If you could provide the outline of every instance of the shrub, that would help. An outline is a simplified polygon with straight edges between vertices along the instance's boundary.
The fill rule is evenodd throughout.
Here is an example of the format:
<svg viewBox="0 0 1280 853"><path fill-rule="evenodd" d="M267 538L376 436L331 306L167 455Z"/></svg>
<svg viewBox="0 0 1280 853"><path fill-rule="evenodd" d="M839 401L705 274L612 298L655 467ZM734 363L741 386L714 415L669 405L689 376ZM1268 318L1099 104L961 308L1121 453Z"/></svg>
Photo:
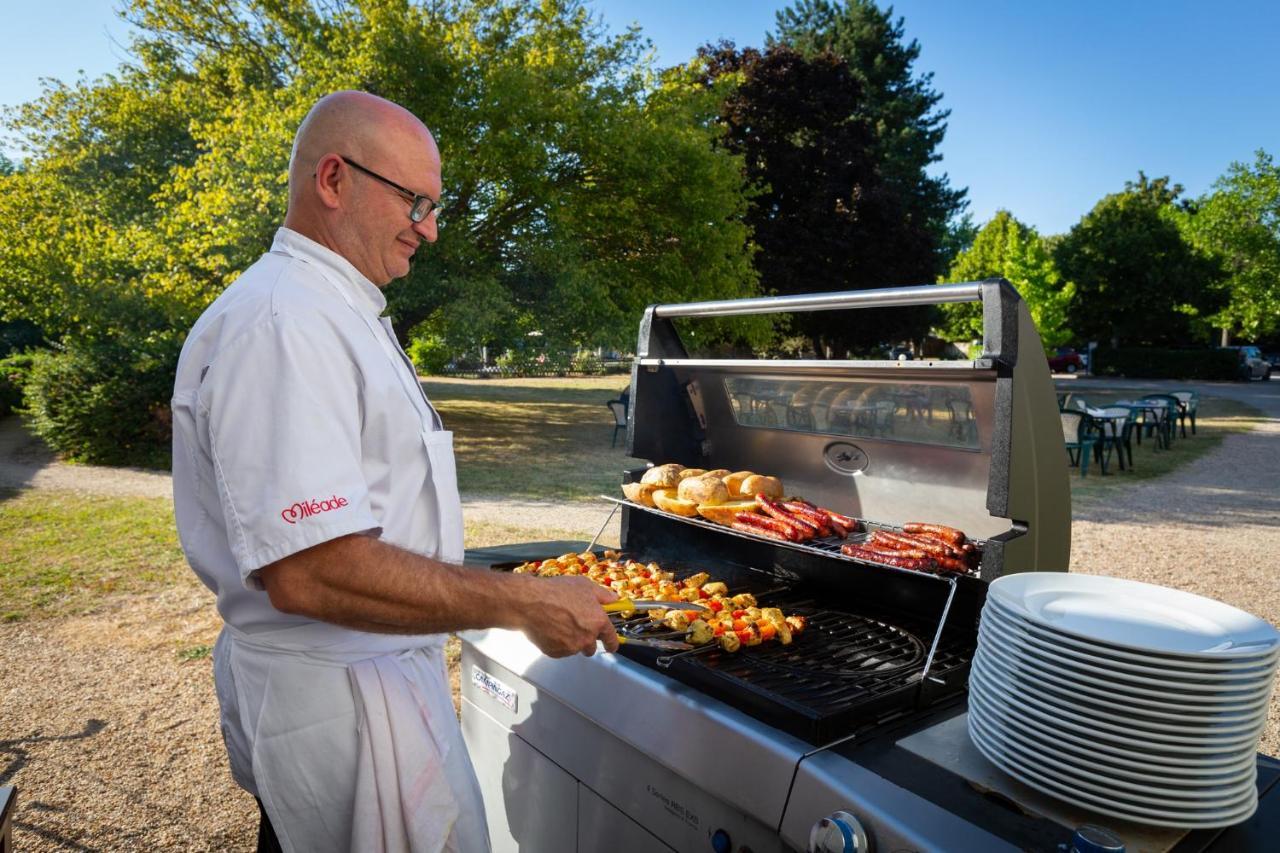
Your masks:
<svg viewBox="0 0 1280 853"><path fill-rule="evenodd" d="M446 367L450 361L450 350L443 339L434 335L415 336L410 342L407 353L419 372L428 375L439 375L445 372Z"/></svg>
<svg viewBox="0 0 1280 853"><path fill-rule="evenodd" d="M1101 376L1194 380L1232 380L1238 378L1238 353L1233 350L1210 349L1206 350L1178 350L1158 348L1096 348L1093 354L1092 373Z"/></svg>
<svg viewBox="0 0 1280 853"><path fill-rule="evenodd" d="M75 342L62 348L35 352L24 388L25 408L33 430L55 451L71 460L99 464L168 467L172 426L169 407L180 344L172 335L154 335L140 342Z"/></svg>
<svg viewBox="0 0 1280 853"><path fill-rule="evenodd" d="M8 355L0 360L0 416L5 416L19 409L23 398L23 389L34 358L33 354L24 352Z"/></svg>

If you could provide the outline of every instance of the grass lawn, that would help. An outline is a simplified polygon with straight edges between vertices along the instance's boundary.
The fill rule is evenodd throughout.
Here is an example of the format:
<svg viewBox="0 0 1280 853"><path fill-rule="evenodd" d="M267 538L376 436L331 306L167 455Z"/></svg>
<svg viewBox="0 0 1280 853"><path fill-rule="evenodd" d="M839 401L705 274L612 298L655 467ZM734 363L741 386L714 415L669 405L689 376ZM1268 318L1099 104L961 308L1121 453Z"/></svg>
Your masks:
<svg viewBox="0 0 1280 853"><path fill-rule="evenodd" d="M618 396L629 383L629 377L620 375L586 379L428 379L423 383L428 396L439 409L446 427L453 430L460 489L462 493L562 500L588 500L618 491L621 471L634 462L626 455L624 435L619 434L616 448L609 447L614 430L613 418L605 402Z"/></svg>
<svg viewBox="0 0 1280 853"><path fill-rule="evenodd" d="M1192 434L1188 420L1186 439L1181 438L1180 428L1169 449L1157 449L1154 437L1144 437L1141 445L1133 438L1134 466L1120 472L1117 455L1113 452L1106 477L1094 460L1090 462L1087 477L1081 477L1078 468L1069 469L1073 501L1112 500L1138 481L1144 481L1163 476L1203 456L1219 447L1228 434L1248 431L1265 418L1263 413L1250 405L1229 398L1201 396L1197 415L1197 432ZM1109 389L1104 393L1087 392L1089 406L1096 408L1106 406L1117 400L1138 398L1142 392Z"/></svg>
<svg viewBox="0 0 1280 853"><path fill-rule="evenodd" d="M89 612L111 594L144 592L191 578L177 539L171 501L160 498L91 497L72 493L32 490L0 493L0 620L12 621L36 614L52 616Z"/></svg>

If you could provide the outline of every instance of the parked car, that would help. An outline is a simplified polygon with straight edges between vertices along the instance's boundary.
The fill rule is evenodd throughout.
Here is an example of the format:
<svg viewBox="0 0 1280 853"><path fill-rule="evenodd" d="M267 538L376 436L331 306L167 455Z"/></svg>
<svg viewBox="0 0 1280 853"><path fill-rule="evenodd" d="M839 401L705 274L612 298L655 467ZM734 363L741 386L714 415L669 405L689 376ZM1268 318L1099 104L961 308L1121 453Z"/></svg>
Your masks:
<svg viewBox="0 0 1280 853"><path fill-rule="evenodd" d="M1059 347L1054 355L1047 358L1051 372L1057 373L1064 372L1073 374L1087 367L1085 358L1072 347Z"/></svg>
<svg viewBox="0 0 1280 853"><path fill-rule="evenodd" d="M1239 378L1243 380L1260 379L1269 380L1272 372L1272 365L1265 359L1257 346L1247 345L1226 347L1239 352Z"/></svg>
<svg viewBox="0 0 1280 853"><path fill-rule="evenodd" d="M1272 366L1273 370L1280 367L1280 351L1264 354L1264 359Z"/></svg>

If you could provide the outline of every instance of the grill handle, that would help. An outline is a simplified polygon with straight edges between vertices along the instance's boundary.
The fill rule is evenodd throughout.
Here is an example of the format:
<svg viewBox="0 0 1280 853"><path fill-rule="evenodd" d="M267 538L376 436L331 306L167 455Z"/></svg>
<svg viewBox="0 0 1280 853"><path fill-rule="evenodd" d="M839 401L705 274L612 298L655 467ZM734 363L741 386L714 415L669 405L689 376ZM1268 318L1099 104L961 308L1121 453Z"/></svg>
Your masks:
<svg viewBox="0 0 1280 853"><path fill-rule="evenodd" d="M725 317L758 314L904 307L981 301L983 305L983 357L1001 361L1010 368L1016 363L1018 347L1017 332L1021 298L1011 284L1002 277L959 284L932 285L685 303L659 304L648 307L641 321L637 352L638 357L683 358L688 355L670 319L684 317Z"/></svg>
<svg viewBox="0 0 1280 853"><path fill-rule="evenodd" d="M897 307L981 301L983 281L960 284L934 285L820 293L798 295L655 305L652 309L654 316L664 318L687 317L720 317L789 312L808 312L870 308Z"/></svg>

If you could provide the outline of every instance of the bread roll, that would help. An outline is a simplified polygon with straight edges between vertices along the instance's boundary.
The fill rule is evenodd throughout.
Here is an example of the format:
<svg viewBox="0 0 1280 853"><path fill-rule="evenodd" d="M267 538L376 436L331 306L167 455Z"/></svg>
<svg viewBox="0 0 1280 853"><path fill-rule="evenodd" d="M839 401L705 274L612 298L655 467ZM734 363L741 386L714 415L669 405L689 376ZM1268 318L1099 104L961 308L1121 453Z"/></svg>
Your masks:
<svg viewBox="0 0 1280 853"><path fill-rule="evenodd" d="M736 514L742 512L753 512L757 510L757 505L754 499L738 499L719 504L701 504L697 507L698 513L709 520L729 527L736 519Z"/></svg>
<svg viewBox="0 0 1280 853"><path fill-rule="evenodd" d="M683 466L675 463L669 463L649 468L642 476L640 482L644 484L651 484L661 488L676 487L680 481L679 472L683 470Z"/></svg>
<svg viewBox="0 0 1280 853"><path fill-rule="evenodd" d="M742 482L748 477L755 476L754 472L748 471L740 471L725 475L722 479L729 491L731 497L738 497L743 496L741 489Z"/></svg>
<svg viewBox="0 0 1280 853"><path fill-rule="evenodd" d="M692 501L695 505L704 504L720 504L729 500L729 493L723 482L719 478L708 475L698 477L689 478L680 482L678 489L678 496L682 499Z"/></svg>
<svg viewBox="0 0 1280 853"><path fill-rule="evenodd" d="M740 488L744 497L753 496L762 493L771 499L781 499L784 495L783 486L780 480L776 477L760 475L751 475L742 481Z"/></svg>
<svg viewBox="0 0 1280 853"><path fill-rule="evenodd" d="M688 517L695 517L697 513L697 502L678 498L675 489L656 489L653 493L653 500L656 507L670 513Z"/></svg>
<svg viewBox="0 0 1280 853"><path fill-rule="evenodd" d="M635 503L650 507L654 507L655 505L651 495L659 486L652 484L632 483L622 484L622 489L626 497Z"/></svg>
<svg viewBox="0 0 1280 853"><path fill-rule="evenodd" d="M705 469L695 468L688 468L681 470L678 474L681 481L690 477L701 476L707 473Z"/></svg>
<svg viewBox="0 0 1280 853"><path fill-rule="evenodd" d="M727 469L719 468L721 469L716 469L705 472L704 476L710 476L715 477L718 479L722 479L731 473Z"/></svg>

